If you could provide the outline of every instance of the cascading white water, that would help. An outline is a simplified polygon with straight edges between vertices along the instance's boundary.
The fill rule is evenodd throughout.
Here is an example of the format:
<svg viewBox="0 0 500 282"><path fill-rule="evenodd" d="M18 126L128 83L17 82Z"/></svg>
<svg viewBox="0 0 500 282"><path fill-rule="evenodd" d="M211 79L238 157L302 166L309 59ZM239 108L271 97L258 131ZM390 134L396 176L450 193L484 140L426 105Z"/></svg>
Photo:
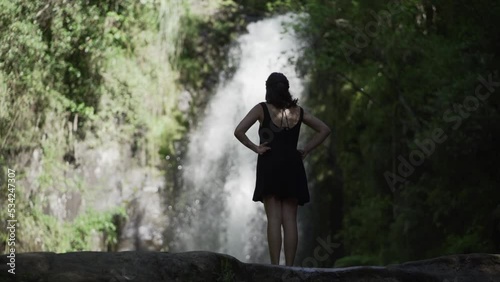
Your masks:
<svg viewBox="0 0 500 282"><path fill-rule="evenodd" d="M295 67L290 61L290 57L297 53L298 43L291 31L283 33L282 22L292 20L292 16L286 15L263 20L248 25L248 34L242 35L238 40L239 46L232 49L231 54L239 56L239 66L233 77L228 81L223 81L207 106L202 122L198 126L191 134L186 158L182 165L184 184L181 200L188 207L182 215L190 218L181 226L176 226L177 240L174 251L205 250L226 253L246 262L268 262L265 227L266 221L262 203L251 201L255 185L255 174L257 155L239 142L233 135L234 129L238 123L253 106L265 100L265 81L271 72L282 72L289 78L291 95L300 98L303 89L302 82L295 72ZM258 121L248 130L247 135L253 142L258 144Z"/></svg>

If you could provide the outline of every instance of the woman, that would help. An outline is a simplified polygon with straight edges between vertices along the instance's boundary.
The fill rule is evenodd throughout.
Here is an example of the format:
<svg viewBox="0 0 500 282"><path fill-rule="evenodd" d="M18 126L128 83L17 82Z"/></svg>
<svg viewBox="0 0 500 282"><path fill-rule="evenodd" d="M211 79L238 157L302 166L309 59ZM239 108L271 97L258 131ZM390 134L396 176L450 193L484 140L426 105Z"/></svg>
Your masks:
<svg viewBox="0 0 500 282"><path fill-rule="evenodd" d="M267 234L271 264L279 265L281 246L281 226L283 224L285 260L287 266L293 266L298 240L297 221L296 217L298 205L303 205L310 200L303 160L311 151L324 141L331 131L327 125L297 105L298 99L293 99L289 91L289 83L284 74L275 72L270 75L266 82L266 101L255 105L237 126L234 132L235 137L248 148L258 154L257 163L256 183L253 200L263 202L268 221ZM302 122L314 129L317 133L313 137L302 149L297 149L297 145L300 128ZM258 120L260 124L259 131L260 140L259 145L254 144L246 135L246 131Z"/></svg>

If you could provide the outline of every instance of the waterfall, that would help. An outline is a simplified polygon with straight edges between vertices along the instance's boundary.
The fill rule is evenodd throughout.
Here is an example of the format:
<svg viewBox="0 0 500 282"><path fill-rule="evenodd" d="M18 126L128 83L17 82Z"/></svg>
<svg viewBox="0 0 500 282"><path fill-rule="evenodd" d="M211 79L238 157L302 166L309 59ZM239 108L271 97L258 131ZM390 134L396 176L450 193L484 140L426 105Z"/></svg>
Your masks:
<svg viewBox="0 0 500 282"><path fill-rule="evenodd" d="M228 80L222 82L208 104L199 125L191 133L186 157L179 169L183 170L184 184L179 200L186 208L178 215L184 218L175 227L176 237L170 248L174 251L205 250L229 254L244 262L268 262L267 238L265 227L267 223L262 202L252 202L255 180L257 155L239 142L233 135L234 130L238 123L253 106L265 100L265 82L270 73L276 71L283 73L289 78L291 95L300 99L303 89L302 82L298 77L290 57L297 53L298 42L291 31L283 32L282 22L294 19L291 15L283 15L248 24L248 33L239 37L237 46L230 51L231 56L238 59L239 65L234 75ZM254 143L258 143L258 121L248 130L247 135Z"/></svg>

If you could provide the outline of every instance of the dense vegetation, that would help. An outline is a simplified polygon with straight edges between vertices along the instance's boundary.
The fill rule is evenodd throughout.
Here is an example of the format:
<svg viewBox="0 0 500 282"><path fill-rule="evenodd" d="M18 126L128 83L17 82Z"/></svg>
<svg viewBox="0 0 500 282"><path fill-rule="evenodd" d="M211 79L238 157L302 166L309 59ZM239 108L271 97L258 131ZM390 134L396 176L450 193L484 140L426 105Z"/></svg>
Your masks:
<svg viewBox="0 0 500 282"><path fill-rule="evenodd" d="M158 164L160 150L167 152L172 149L172 140L179 138L182 128L176 104L176 75L162 59L174 52L164 46L166 41L175 46L175 38L170 34L162 35L165 14L160 1L0 1L0 162L2 170L0 174L2 209L0 213L3 222L7 215L5 185L7 168L16 169L16 218L20 219L17 251L30 251L47 250L59 252L89 249L89 244L96 232L103 235L111 250L117 239L116 219L124 214L123 206L100 214L92 210L81 211L77 219L64 219L47 212L52 204L48 196L69 194L75 190L85 199L90 187L83 175L74 172L80 166L76 146L96 148L111 141L129 145L133 155L144 165L154 166ZM3 227L0 231L0 249L4 249L6 231Z"/></svg>
<svg viewBox="0 0 500 282"><path fill-rule="evenodd" d="M499 58L500 34L494 30L499 24L500 3L496 1L333 1L311 0L307 1L290 1L280 6L298 10L307 14L302 23L298 23L297 28L309 45L302 55L299 67L310 77L308 107L333 127L333 135L323 153L314 153L309 162L315 183L315 196L311 213L317 215L308 256L313 256L316 235L325 238L330 233L342 247L327 260L317 263L325 266L332 265L331 258L342 256L336 265L357 264L382 264L433 257L451 253L500 252L500 171L498 141L500 137Z"/></svg>
<svg viewBox="0 0 500 282"><path fill-rule="evenodd" d="M327 143L307 158L313 190L312 202L305 210L309 224L297 264L307 257L314 257L319 238L327 239L340 245L325 259L315 259L318 266L392 263L456 253L479 252L500 252L500 167L497 143L500 138L499 59L500 34L495 30L500 24L500 4L496 1L356 1L292 0L270 1L225 1L220 12L210 18L186 17L181 19L182 48L176 48L175 38L168 38L169 46L156 41L161 30L161 5L162 1L0 1L0 160L1 168L0 183L5 183L6 167L27 165L24 156L30 156L35 149L41 149L44 159L37 192L25 191L19 197L18 216L23 218L25 232L18 238L26 250L66 251L88 249L91 232L98 230L107 234L110 246L116 241L115 218L124 214L121 209L99 214L85 212L71 224L64 224L43 212L48 200L42 192L51 189L85 189L79 181L68 183L63 174L67 164L75 166L74 143L84 141L96 147L112 139L131 142L131 148L148 165L157 165L161 157L174 154L174 144L196 119L196 110L204 106L221 70L229 75L234 67L226 58L228 47L246 22L276 13L292 11L301 13L302 19L293 27L308 45L299 56L298 67L307 79L307 108L330 125L334 131ZM190 95L191 120L186 121L176 108L176 82L182 84ZM175 71L164 66L155 54L172 51ZM175 169L167 169L167 175L175 180ZM0 201L6 203L6 191L2 188ZM7 218L3 204L0 218ZM0 242L7 235L1 229Z"/></svg>

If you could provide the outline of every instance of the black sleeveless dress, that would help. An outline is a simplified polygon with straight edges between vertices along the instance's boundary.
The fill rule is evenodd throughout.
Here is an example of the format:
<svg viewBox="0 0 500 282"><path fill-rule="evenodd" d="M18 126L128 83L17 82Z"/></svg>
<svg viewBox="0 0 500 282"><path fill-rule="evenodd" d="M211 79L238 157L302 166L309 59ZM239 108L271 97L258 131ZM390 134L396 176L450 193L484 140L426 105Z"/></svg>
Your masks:
<svg viewBox="0 0 500 282"><path fill-rule="evenodd" d="M303 109L300 107L300 118L296 125L288 129L282 128L275 125L272 120L266 104L263 102L259 104L263 107L264 113L264 120L259 128L260 144L266 142L271 149L258 156L256 174L256 184L252 200L256 202L259 201L263 202L263 196L271 194L281 198L286 198L291 197L296 198L301 206L310 201L306 174L300 152L297 149L298 138L303 117Z"/></svg>

